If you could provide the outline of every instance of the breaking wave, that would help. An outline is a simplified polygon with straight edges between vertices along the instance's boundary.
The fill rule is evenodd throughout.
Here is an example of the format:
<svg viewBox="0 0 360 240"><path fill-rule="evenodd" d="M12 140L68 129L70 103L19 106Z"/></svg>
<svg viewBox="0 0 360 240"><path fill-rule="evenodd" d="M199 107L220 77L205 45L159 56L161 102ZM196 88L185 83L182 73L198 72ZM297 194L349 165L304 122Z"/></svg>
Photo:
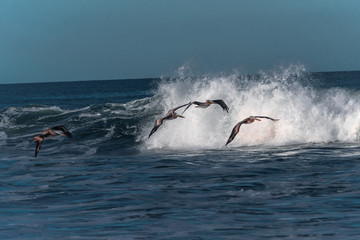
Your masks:
<svg viewBox="0 0 360 240"><path fill-rule="evenodd" d="M197 148L216 149L223 148L235 124L247 117L253 115L263 115L281 119L277 122L265 120L242 126L239 133L233 142L227 147L235 147L253 145L279 145L344 141L355 141L359 139L360 117L360 93L338 88L316 88L317 79L312 79L311 75L306 73L302 66L293 66L269 73L263 73L253 76L240 76L236 74L225 76L208 76L196 78L183 76L169 80L164 80L159 85L156 92L158 103L162 109L162 113L156 117L163 116L169 109L191 101L204 101L208 99L222 99L226 102L230 109L228 114L217 105L213 105L207 109L189 108L185 114L186 118L165 122L150 139L146 139L155 119L150 123L146 123L141 129L141 139L144 143L144 148L167 148L186 149Z"/></svg>
<svg viewBox="0 0 360 240"><path fill-rule="evenodd" d="M306 73L302 66L293 66L282 70L248 76L238 74L195 77L180 70L179 76L169 79L162 79L152 84L152 95L123 103L110 102L70 109L58 106L32 105L11 107L0 109L0 152L12 152L32 156L34 144L31 139L45 128L63 124L74 134L74 139L70 141L61 137L49 138L41 151L41 155L50 155L56 148L68 152L70 156L103 154L127 154L131 151L145 151L149 149L177 149L181 150L202 149L232 149L243 146L266 145L283 145L336 142L351 142L359 140L360 118L360 90L337 87L317 87L319 80ZM206 109L191 107L184 114L186 118L165 122L151 138L147 138L156 119L163 116L172 108L193 101L204 101L208 99L223 99L229 107L229 113L224 112L219 105L213 105ZM236 138L225 148L225 143L233 128L238 122L251 115L263 115L280 119L277 123L265 119L260 122L242 126Z"/></svg>

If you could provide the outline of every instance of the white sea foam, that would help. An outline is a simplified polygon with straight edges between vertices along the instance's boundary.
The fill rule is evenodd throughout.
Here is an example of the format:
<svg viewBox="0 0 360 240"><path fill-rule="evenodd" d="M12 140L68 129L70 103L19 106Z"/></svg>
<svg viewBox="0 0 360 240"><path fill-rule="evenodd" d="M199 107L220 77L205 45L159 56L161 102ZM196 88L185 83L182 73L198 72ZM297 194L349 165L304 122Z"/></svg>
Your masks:
<svg viewBox="0 0 360 240"><path fill-rule="evenodd" d="M81 113L79 116L79 118L97 118L101 116L101 113L93 113L95 114L87 113Z"/></svg>
<svg viewBox="0 0 360 240"><path fill-rule="evenodd" d="M213 105L206 109L199 109L192 106L185 113L186 118L166 121L151 138L147 139L148 134L153 126L153 122L144 124L140 138L144 143L144 148L171 148L180 149L203 148L223 148L235 124L247 117L253 115L263 115L280 119L277 123L266 119L249 125L242 125L239 134L227 147L235 147L249 145L267 144L272 145L282 145L313 142L354 141L359 139L360 117L360 101L359 94L355 95L344 89L318 89L311 87L311 81L305 84L299 82L299 76L305 76L305 70L300 66L293 66L278 72L261 73L257 79L253 77L241 77L236 74L228 76L209 76L193 79L183 76L172 81L164 82L159 85L156 93L163 111L158 117L164 116L169 109L191 101L204 101L208 99L223 99L230 108L229 113L223 112L220 106ZM176 112L181 113L182 109Z"/></svg>
<svg viewBox="0 0 360 240"><path fill-rule="evenodd" d="M0 146L2 146L6 145L7 135L5 132L1 131L0 132Z"/></svg>

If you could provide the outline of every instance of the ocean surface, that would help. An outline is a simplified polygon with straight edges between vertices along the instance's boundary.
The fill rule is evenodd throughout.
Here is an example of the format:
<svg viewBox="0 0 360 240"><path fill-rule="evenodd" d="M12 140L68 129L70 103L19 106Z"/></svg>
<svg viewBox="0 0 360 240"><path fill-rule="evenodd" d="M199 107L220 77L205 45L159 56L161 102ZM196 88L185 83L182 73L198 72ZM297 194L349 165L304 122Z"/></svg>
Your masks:
<svg viewBox="0 0 360 240"><path fill-rule="evenodd" d="M360 239L360 72L309 73L299 65L252 75L210 75L196 77L181 73L174 77L161 79L115 80L0 85L0 239L235 239L338 239L345 240ZM165 115L169 109L192 101L204 101L208 99L223 99L229 107L229 114L216 104L204 110L191 106L184 114L185 118L165 122L151 138L147 138L156 119ZM59 135L45 140L38 157L34 158L35 144L31 139L45 129L58 125L64 125L75 135L71 139ZM280 119L277 123L264 119L249 125L242 125L234 141L225 147L226 141L236 123L251 115L262 115Z"/></svg>

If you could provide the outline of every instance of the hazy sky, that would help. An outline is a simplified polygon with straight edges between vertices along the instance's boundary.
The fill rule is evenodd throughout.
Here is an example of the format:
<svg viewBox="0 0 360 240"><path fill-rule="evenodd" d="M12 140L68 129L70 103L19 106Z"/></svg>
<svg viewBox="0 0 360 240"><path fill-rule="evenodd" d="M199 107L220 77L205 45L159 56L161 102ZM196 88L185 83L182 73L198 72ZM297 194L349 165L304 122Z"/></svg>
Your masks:
<svg viewBox="0 0 360 240"><path fill-rule="evenodd" d="M241 73L255 73L261 70L269 70L289 64L303 64L308 71L360 70L360 0L355 0L0 0L0 83L64 81L79 80L141 78L172 76L181 65L188 64L195 73L231 73L235 70Z"/></svg>

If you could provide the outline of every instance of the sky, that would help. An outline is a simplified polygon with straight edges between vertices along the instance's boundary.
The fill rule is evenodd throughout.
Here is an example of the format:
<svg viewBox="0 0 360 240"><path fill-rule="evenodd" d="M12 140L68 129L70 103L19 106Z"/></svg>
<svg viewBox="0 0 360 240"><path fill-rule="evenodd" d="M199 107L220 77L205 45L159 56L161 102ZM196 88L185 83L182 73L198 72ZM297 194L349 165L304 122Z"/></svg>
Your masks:
<svg viewBox="0 0 360 240"><path fill-rule="evenodd" d="M223 73L228 74L235 72L251 74L293 64L301 64L311 72L360 70L360 0L354 0L118 0L0 0L0 83L13 83L121 79L154 78L173 75L183 65L189 66L195 74Z"/></svg>

